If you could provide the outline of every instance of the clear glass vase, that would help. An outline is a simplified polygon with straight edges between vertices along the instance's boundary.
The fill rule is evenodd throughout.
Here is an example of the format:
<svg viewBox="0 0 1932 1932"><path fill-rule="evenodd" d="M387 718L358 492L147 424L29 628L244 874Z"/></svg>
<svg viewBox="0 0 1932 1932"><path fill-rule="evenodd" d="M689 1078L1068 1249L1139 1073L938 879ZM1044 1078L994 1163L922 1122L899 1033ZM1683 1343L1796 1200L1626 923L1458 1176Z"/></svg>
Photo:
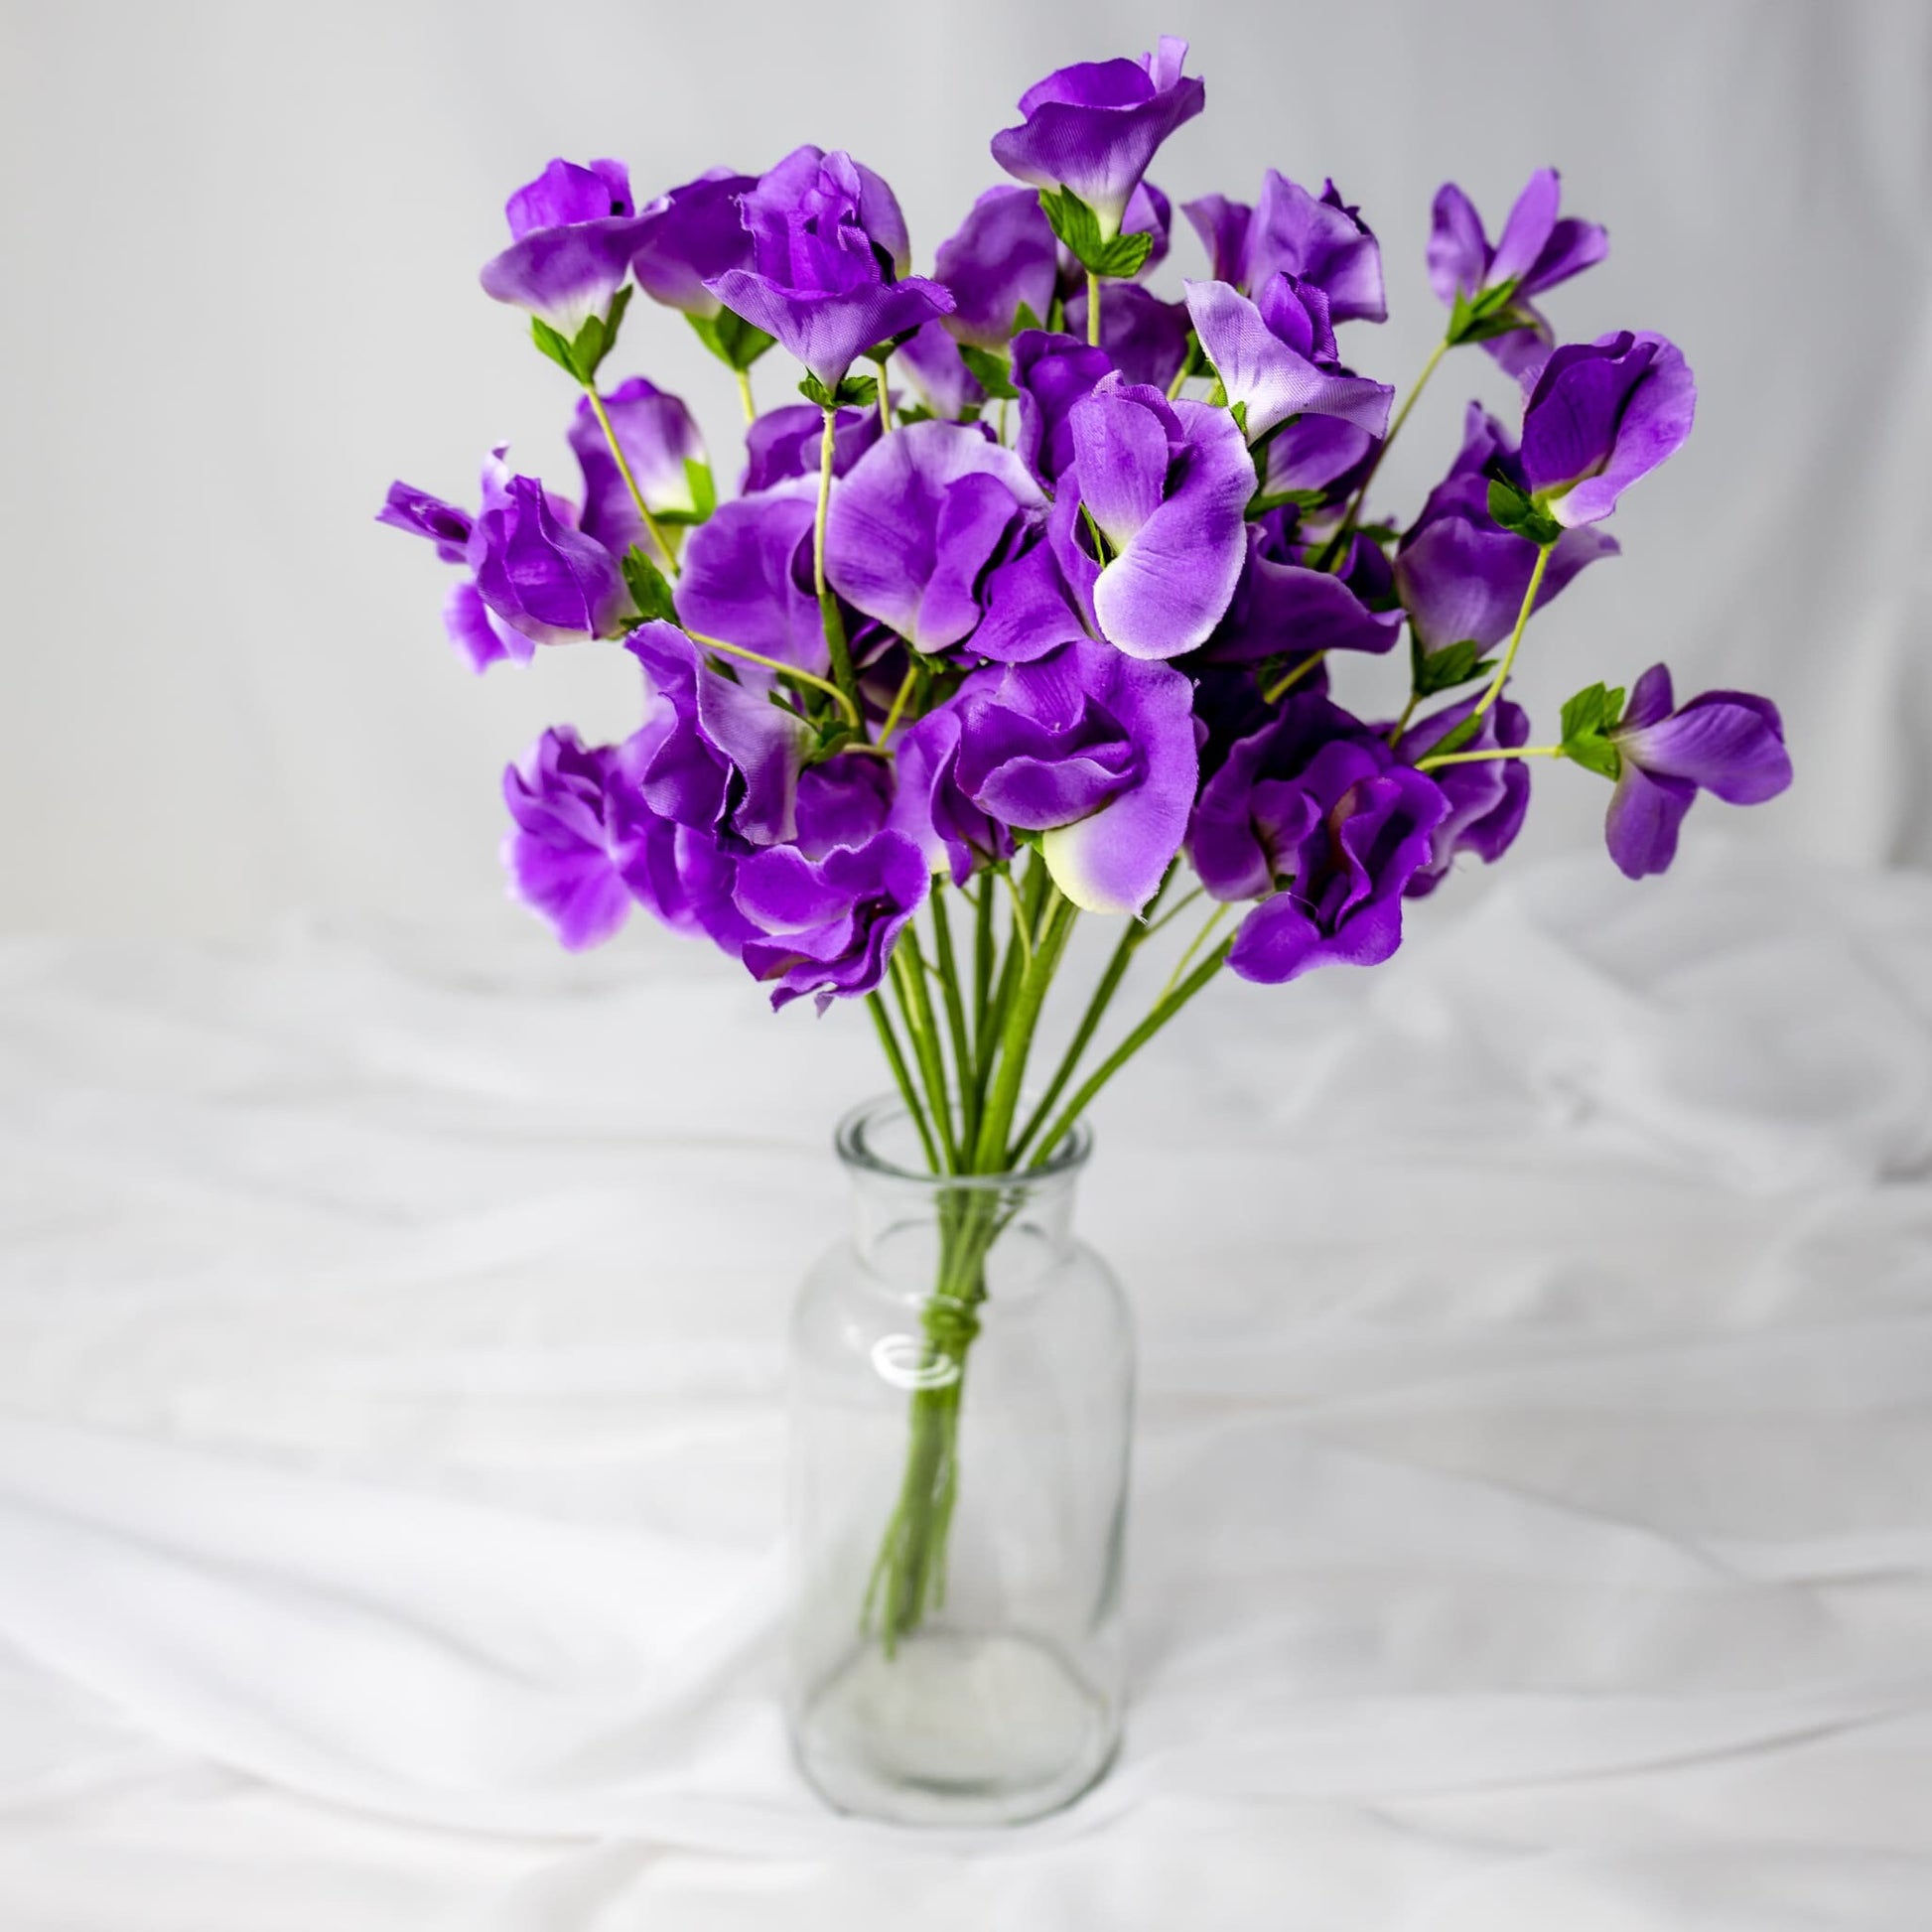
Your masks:
<svg viewBox="0 0 1932 1932"><path fill-rule="evenodd" d="M796 1758L809 1782L838 1809L892 1822L938 1825L1016 1824L1068 1804L1102 1775L1118 1744L1125 1688L1121 1586L1135 1357L1128 1310L1112 1272L1070 1232L1074 1193L1092 1142L1080 1126L1043 1168L1017 1173L936 1177L924 1172L908 1119L896 1099L857 1110L839 1128L836 1150L856 1188L855 1231L808 1275L795 1305L790 1343L791 1438L789 1518L794 1591L788 1716Z"/></svg>

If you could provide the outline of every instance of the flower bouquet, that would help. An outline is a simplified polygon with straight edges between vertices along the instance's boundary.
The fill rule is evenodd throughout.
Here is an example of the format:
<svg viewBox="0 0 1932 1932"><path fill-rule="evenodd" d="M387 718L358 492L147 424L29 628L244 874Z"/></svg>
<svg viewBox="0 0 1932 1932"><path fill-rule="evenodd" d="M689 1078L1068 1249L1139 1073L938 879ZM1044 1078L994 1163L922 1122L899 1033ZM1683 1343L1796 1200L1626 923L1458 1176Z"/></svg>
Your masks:
<svg viewBox="0 0 1932 1932"><path fill-rule="evenodd" d="M1040 1728L1054 1689L985 1644L1049 1599L1062 1678L1092 1693L1115 1603L1131 1353L1102 1269L1070 1246L1054 1191L1085 1155L1083 1116L1120 1069L1222 972L1270 985L1395 953L1406 900L1435 891L1464 853L1492 863L1518 835L1535 759L1566 760L1609 782L1607 848L1631 879L1663 871L1698 791L1748 805L1790 781L1778 713L1760 697L1712 691L1680 704L1662 664L1625 690L1585 685L1538 740L1508 685L1532 619L1617 544L1604 527L1621 494L1685 442L1696 392L1684 354L1659 334L1621 331L1559 346L1539 300L1606 254L1603 228L1560 213L1556 173L1534 175L1493 239L1459 189L1437 194L1427 267L1448 326L1406 399L1344 361L1337 329L1386 317L1377 239L1330 182L1317 195L1271 170L1252 206L1210 195L1183 206L1209 266L1169 302L1144 281L1170 251L1171 203L1146 175L1160 145L1204 106L1175 39L1146 57L1065 68L1030 89L991 154L1013 183L987 189L921 276L888 184L844 152L802 147L757 177L717 169L639 206L621 163L555 161L507 203L511 244L482 271L485 293L527 312L534 345L582 391L567 432L583 487L566 497L490 453L475 512L397 483L380 520L427 538L460 573L444 610L449 638L477 671L557 644L614 641L641 673L641 724L615 746L552 729L505 774L511 887L573 948L608 939L636 904L737 959L773 1003L864 1001L898 1100L847 1126L841 1149L875 1199L874 1235L920 1224L918 1260L897 1272L862 1243L857 1274L898 1292L877 1319L850 1279L819 1286L802 1346L846 1354L894 1419L890 1479L822 1457L799 1507L826 1616L794 1714L806 1765L837 1800L895 1816L1023 1816L1070 1796L1103 1767L1118 1725L1117 1674L1072 1728ZM645 378L605 379L635 292L681 315L737 379L747 423L740 489L723 501L692 414ZM1441 361L1476 345L1522 385L1517 426L1469 406L1461 445L1416 516L1393 521L1371 495L1381 461ZM997 1432L1034 1401L1003 1507L1058 1498L1031 1553L962 1554L960 1509L981 1449L961 1438L964 1392L984 1385L989 1493ZM1033 1329L1018 1270L1012 1374L990 1363L1002 1256L1030 1228L1046 1272L1086 1269L1085 1333ZM1033 1046L1077 920L1113 921L1119 938L1051 1065ZM1401 667L1384 716L1355 716L1327 692L1334 653L1392 657ZM1174 920L1198 920L1165 984L1109 1033L1143 947ZM773 347L803 367L799 401L758 409ZM959 1601L977 1605L964 1651L934 1649ZM1080 1357L1110 1380L1083 1411ZM1032 1725L1030 1769L1001 1741ZM1058 1456L1052 1429L1104 1447Z"/></svg>

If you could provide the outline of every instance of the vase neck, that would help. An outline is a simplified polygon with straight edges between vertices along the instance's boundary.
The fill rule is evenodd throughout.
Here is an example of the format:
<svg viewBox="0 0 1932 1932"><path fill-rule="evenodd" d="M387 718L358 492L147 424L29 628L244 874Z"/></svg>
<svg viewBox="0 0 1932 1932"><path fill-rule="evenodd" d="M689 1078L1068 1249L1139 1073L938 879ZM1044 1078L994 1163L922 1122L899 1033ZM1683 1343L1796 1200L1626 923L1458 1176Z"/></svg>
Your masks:
<svg viewBox="0 0 1932 1932"><path fill-rule="evenodd" d="M890 1284L923 1296L939 1290L971 1300L991 1291L986 1277L994 1276L1005 1293L1048 1272L1071 1249L1074 1194L1092 1143L1083 1126L1041 1167L992 1174L934 1174L924 1170L922 1151L904 1107L896 1099L875 1102L849 1115L839 1129L836 1148L853 1184L855 1246L873 1274Z"/></svg>

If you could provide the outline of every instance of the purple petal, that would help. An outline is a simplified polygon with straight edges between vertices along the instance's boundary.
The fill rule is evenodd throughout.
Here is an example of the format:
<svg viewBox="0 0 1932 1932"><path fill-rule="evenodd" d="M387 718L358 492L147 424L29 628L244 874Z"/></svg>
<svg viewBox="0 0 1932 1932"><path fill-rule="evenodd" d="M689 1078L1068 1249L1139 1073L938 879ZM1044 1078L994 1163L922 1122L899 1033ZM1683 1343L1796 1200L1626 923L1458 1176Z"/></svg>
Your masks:
<svg viewBox="0 0 1932 1932"><path fill-rule="evenodd" d="M933 277L951 292L956 306L946 325L958 340L989 348L1003 348L1014 334L1018 310L1024 303L1038 321L1047 318L1053 297L1057 267L1056 241L1034 189L1001 186L981 194L960 229L937 249Z"/></svg>
<svg viewBox="0 0 1932 1932"><path fill-rule="evenodd" d="M707 284L728 308L772 336L827 388L835 388L858 357L871 347L909 331L952 309L952 297L936 283L912 276L896 283L874 283L838 293L798 293L783 287L765 275L735 269Z"/></svg>
<svg viewBox="0 0 1932 1932"><path fill-rule="evenodd" d="M1160 52L1138 64L1122 60L1064 68L1027 91L1020 104L1025 123L996 134L990 146L995 160L1011 175L1039 189L1068 188L1098 215L1103 235L1117 234L1130 198L1164 139L1204 107L1204 88L1200 79L1180 77L1175 47L1184 55L1184 42L1164 43Z"/></svg>
<svg viewBox="0 0 1932 1932"><path fill-rule="evenodd" d="M706 453L697 425L682 400L635 376L621 383L602 399L634 480L653 514L695 511L696 503L687 463L706 464ZM580 399L567 436L584 476L585 490L581 529L620 558L634 543L653 551L645 527L588 398Z"/></svg>
<svg viewBox="0 0 1932 1932"><path fill-rule="evenodd" d="M527 663L534 654L535 641L497 619L484 603L474 583L466 580L452 587L442 610L447 636L470 665L479 674L500 660Z"/></svg>
<svg viewBox="0 0 1932 1932"><path fill-rule="evenodd" d="M675 596L680 617L691 629L822 676L830 666L814 580L810 547L815 515L816 483L803 480L720 505L708 521L692 530Z"/></svg>
<svg viewBox="0 0 1932 1932"><path fill-rule="evenodd" d="M628 216L590 221L571 226L532 229L483 266L479 279L487 295L537 316L568 340L573 340L592 316L603 316L626 279L642 221Z"/></svg>
<svg viewBox="0 0 1932 1932"><path fill-rule="evenodd" d="M1654 777L1626 758L1615 785L1606 817L1606 843L1613 861L1626 876L1634 880L1666 871L1675 856L1680 825L1696 796L1696 786L1686 778Z"/></svg>
<svg viewBox="0 0 1932 1932"><path fill-rule="evenodd" d="M910 380L928 414L944 421L957 421L971 408L985 401L985 391L964 363L956 341L945 322L936 319L925 324L895 351L894 365Z"/></svg>
<svg viewBox="0 0 1932 1932"><path fill-rule="evenodd" d="M1205 650L1208 661L1257 663L1278 654L1354 650L1377 653L1391 649L1401 631L1402 612L1372 612L1338 575L1275 559L1264 554L1265 536L1260 526L1250 525L1248 565L1223 621Z"/></svg>
<svg viewBox="0 0 1932 1932"><path fill-rule="evenodd" d="M748 466L741 487L745 494L765 490L782 482L803 477L816 481L821 467L823 411L815 405L802 403L773 409L757 417L745 430ZM842 478L883 433L877 409L841 408L835 417L833 475Z"/></svg>
<svg viewBox="0 0 1932 1932"><path fill-rule="evenodd" d="M1243 405L1247 438L1253 443L1292 416L1311 413L1336 417L1379 439L1386 434L1393 391L1385 385L1321 369L1270 332L1257 305L1226 283L1183 283L1186 304L1206 357L1212 363L1231 404Z"/></svg>
<svg viewBox="0 0 1932 1932"><path fill-rule="evenodd" d="M1128 513L1147 501L1146 480L1125 474L1129 450L1138 464L1153 448L1144 431L1107 437L1105 446L1120 457L1106 477L1108 512L1124 532L1115 557L1100 570L1091 592L1093 615L1103 635L1133 657L1170 658L1203 644L1229 605L1247 556L1245 508L1254 486L1254 469L1234 419L1224 410L1184 400L1170 406L1154 391L1120 389L1118 377L1110 377L1075 409L1077 448L1082 412L1113 412L1132 402L1153 419L1171 418L1181 432L1168 496L1128 533ZM1082 462L1078 481L1083 500L1089 482ZM1096 519L1105 530L1108 517L1095 510Z"/></svg>
<svg viewBox="0 0 1932 1932"><path fill-rule="evenodd" d="M1611 447L1599 470L1551 503L1551 511L1558 521L1570 527L1610 515L1622 490L1666 461L1688 439L1695 418L1696 380L1680 349L1660 336L1640 334L1635 337L1636 351L1651 349L1652 355L1636 385L1625 393L1614 426ZM1526 415L1525 446L1527 451L1530 429Z"/></svg>
<svg viewBox="0 0 1932 1932"><path fill-rule="evenodd" d="M1287 272L1321 289L1328 299L1333 320L1386 320L1386 304L1379 247L1372 233L1340 202L1330 181L1319 199L1271 169L1267 174L1248 233L1244 273L1239 279L1250 289L1259 289L1274 273Z"/></svg>
<svg viewBox="0 0 1932 1932"><path fill-rule="evenodd" d="M474 520L466 510L399 481L391 483L383 508L375 515L378 522L425 538L435 544L440 561L451 564L464 564Z"/></svg>
<svg viewBox="0 0 1932 1932"><path fill-rule="evenodd" d="M1426 256L1432 288L1445 306L1452 306L1457 294L1472 296L1483 287L1488 272L1489 250L1480 217L1465 194L1454 183L1446 183L1438 192L1432 208L1432 229Z"/></svg>
<svg viewBox="0 0 1932 1932"><path fill-rule="evenodd" d="M1243 276L1248 232L1253 213L1252 207L1213 194L1182 205L1182 209L1209 253L1211 274L1215 280L1238 284Z"/></svg>
<svg viewBox="0 0 1932 1932"><path fill-rule="evenodd" d="M1558 216L1561 194L1557 171L1545 168L1534 173L1512 207L1497 244L1484 282L1494 287L1525 278L1550 240Z"/></svg>
<svg viewBox="0 0 1932 1932"><path fill-rule="evenodd" d="M1626 766L1633 764L1654 777L1686 780L1735 805L1759 803L1784 791L1791 783L1792 769L1777 711L1767 700L1743 693L1711 692L1692 700L1672 717L1634 730L1619 730L1614 737Z"/></svg>
<svg viewBox="0 0 1932 1932"><path fill-rule="evenodd" d="M876 445L835 489L827 529L827 578L845 600L928 652L958 643L970 633L981 613L973 587L1023 510L1043 511L1046 501L1017 455L988 441L979 431L950 423L920 422L898 430Z"/></svg>
<svg viewBox="0 0 1932 1932"><path fill-rule="evenodd" d="M597 159L582 167L559 158L551 160L541 177L513 192L504 208L512 239L520 239L534 230L584 224L605 218L629 216L634 212L626 168L619 160Z"/></svg>
<svg viewBox="0 0 1932 1932"><path fill-rule="evenodd" d="M732 269L750 267L753 246L740 211L741 197L757 186L757 178L718 169L670 191L645 210L632 255L632 274L639 287L655 301L701 319L716 316L721 305L705 284Z"/></svg>
<svg viewBox="0 0 1932 1932"><path fill-rule="evenodd" d="M1011 369L1013 384L1020 390L1017 451L1041 483L1053 483L1073 461L1070 415L1073 405L1089 394L1113 366L1104 349L1089 345L1070 335L1027 330L1014 339Z"/></svg>

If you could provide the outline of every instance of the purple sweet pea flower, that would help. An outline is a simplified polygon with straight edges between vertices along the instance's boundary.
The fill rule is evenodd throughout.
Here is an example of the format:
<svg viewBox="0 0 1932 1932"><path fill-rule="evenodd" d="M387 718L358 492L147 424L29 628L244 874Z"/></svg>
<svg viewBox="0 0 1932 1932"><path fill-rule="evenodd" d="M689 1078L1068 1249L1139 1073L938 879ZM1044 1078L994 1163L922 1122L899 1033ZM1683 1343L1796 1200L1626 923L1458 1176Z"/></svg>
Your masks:
<svg viewBox="0 0 1932 1932"><path fill-rule="evenodd" d="M1371 610L1343 576L1300 562L1279 535L1279 518L1248 526L1248 560L1225 616L1203 651L1204 662L1257 664L1277 655L1347 650L1381 653L1393 647L1402 627L1402 613Z"/></svg>
<svg viewBox="0 0 1932 1932"><path fill-rule="evenodd" d="M1525 319L1525 328L1483 340L1483 345L1510 373L1520 375L1544 358L1554 345L1554 335L1529 298L1567 280L1605 257L1608 245L1605 231L1595 224L1559 216L1560 187L1557 171L1546 168L1534 174L1512 207L1498 242L1491 247L1476 209L1456 184L1445 184L1435 199L1428 261L1432 285L1441 302L1452 308L1458 296L1468 300L1510 286L1509 307Z"/></svg>
<svg viewBox="0 0 1932 1932"><path fill-rule="evenodd" d="M775 338L828 389L835 389L858 355L952 309L954 300L939 283L899 275L909 252L903 218L886 183L844 154L804 146L771 169L741 202L753 242L755 268L729 270L706 284L726 307Z"/></svg>
<svg viewBox="0 0 1932 1932"><path fill-rule="evenodd" d="M959 342L991 349L1003 349L1015 333L1021 306L1031 309L1036 324L1048 316L1055 289L1057 262L1055 238L1035 190L1003 187L981 193L960 229L937 249L934 278L949 290L956 306L944 325Z"/></svg>
<svg viewBox="0 0 1932 1932"><path fill-rule="evenodd" d="M808 860L819 861L836 847L862 847L887 826L895 795L894 766L885 759L847 753L807 768L797 781L795 846Z"/></svg>
<svg viewBox="0 0 1932 1932"><path fill-rule="evenodd" d="M1665 871L1674 859L1680 824L1700 788L1738 806L1760 803L1787 789L1793 775L1779 713L1771 701L1745 692L1707 692L1674 709L1670 672L1658 663L1639 677L1619 723L1609 735L1621 764L1606 820L1606 843L1616 865L1632 880Z"/></svg>
<svg viewBox="0 0 1932 1932"><path fill-rule="evenodd" d="M1394 389L1347 373L1339 364L1327 300L1318 286L1278 272L1268 279L1253 302L1226 282L1184 283L1185 302L1206 358L1213 366L1231 405L1241 407L1247 440L1253 444L1289 418L1307 414L1335 417L1378 439L1386 435Z"/></svg>
<svg viewBox="0 0 1932 1932"><path fill-rule="evenodd" d="M743 947L743 961L756 978L772 985L773 1010L809 994L822 1015L834 998L860 997L878 988L897 937L923 902L929 889L928 869L917 845L897 831L883 830L861 846L836 845L815 862L790 845L752 854L739 862L734 897L737 907L759 930Z"/></svg>
<svg viewBox="0 0 1932 1932"><path fill-rule="evenodd" d="M690 638L669 623L654 621L632 631L624 643L643 669L652 704L644 725L633 741L630 773L641 797L658 815L709 834L728 830L755 847L777 844L795 837L796 786L811 734L802 720L767 701L763 693L711 670Z"/></svg>
<svg viewBox="0 0 1932 1932"><path fill-rule="evenodd" d="M963 360L957 341L947 328L947 322L936 319L925 324L897 348L893 366L910 380L928 414L943 421L956 421L985 401L985 390Z"/></svg>
<svg viewBox="0 0 1932 1932"><path fill-rule="evenodd" d="M633 210L626 172L620 162L599 159L584 168L556 158L541 176L512 195L505 208L513 244L485 265L480 276L484 291L494 299L525 309L571 341L593 316L603 317L629 274L631 256L643 223Z"/></svg>
<svg viewBox="0 0 1932 1932"><path fill-rule="evenodd" d="M1166 392L1187 357L1189 321L1184 305L1166 302L1131 280L1107 282L1101 304L1101 348L1110 362L1129 382L1149 385ZM1084 340L1087 324L1087 296L1083 288L1068 297L1063 310L1068 331Z"/></svg>
<svg viewBox="0 0 1932 1932"><path fill-rule="evenodd" d="M701 320L716 317L722 304L706 284L729 271L752 265L752 241L741 212L741 199L758 186L757 178L718 168L665 194L643 211L630 266L637 285L655 301Z"/></svg>
<svg viewBox="0 0 1932 1932"><path fill-rule="evenodd" d="M692 531L674 597L680 618L691 629L823 677L830 666L816 588L812 549L816 496L816 482L801 479L721 505L707 521ZM762 689L763 672L741 666L741 679L750 687Z"/></svg>
<svg viewBox="0 0 1932 1932"><path fill-rule="evenodd" d="M1156 891L1184 834L1198 774L1189 679L1170 666L1137 661L1106 645L1082 638L1035 662L983 670L970 677L949 709L957 716L957 738L943 782L997 825L1043 833L1039 848L1055 885L1073 903L1093 912L1138 913Z"/></svg>
<svg viewBox="0 0 1932 1932"><path fill-rule="evenodd" d="M1444 766L1428 773L1448 801L1448 813L1434 830L1429 860L1415 872L1404 892L1409 898L1428 896L1448 877L1457 852L1472 852L1485 864L1494 864L1517 838L1528 809L1531 782L1528 760L1520 759L1477 759ZM1479 703L1479 693L1473 693L1418 722L1398 740L1394 750L1398 759L1411 765L1422 760ZM1528 742L1529 726L1526 714L1510 700L1501 699L1484 714L1476 734L1460 749L1482 751L1520 747Z"/></svg>
<svg viewBox="0 0 1932 1932"><path fill-rule="evenodd" d="M541 645L615 635L631 605L618 561L603 545L574 527L570 505L547 494L536 479L508 475L499 452L493 454L484 472L483 504L472 531L467 555L483 602L510 627Z"/></svg>
<svg viewBox="0 0 1932 1932"><path fill-rule="evenodd" d="M1373 965L1388 959L1401 943L1403 892L1430 858L1434 833L1449 812L1448 800L1430 777L1392 762L1393 755L1378 739L1329 738L1294 776L1276 777L1273 761L1264 759L1251 779L1237 750L1213 781L1233 793L1248 779L1248 810L1260 858L1275 882L1290 880L1246 914L1227 961L1242 979L1281 984L1326 963Z"/></svg>
<svg viewBox="0 0 1932 1932"><path fill-rule="evenodd" d="M505 768L502 791L513 822L501 851L513 894L551 923L564 947L577 951L610 938L627 918L633 897L610 856L606 831L606 775L612 754L608 748L586 748L573 730L567 727L546 731L520 761Z"/></svg>
<svg viewBox="0 0 1932 1932"><path fill-rule="evenodd" d="M1331 180L1318 199L1272 169L1265 176L1259 203L1253 207L1212 195L1182 207L1209 251L1214 279L1256 293L1278 272L1319 289L1327 301L1330 322L1386 320L1386 302L1379 246L1354 207L1344 206Z"/></svg>
<svg viewBox="0 0 1932 1932"><path fill-rule="evenodd" d="M1214 768L1201 786L1187 832L1187 855L1207 896L1223 902L1265 897L1291 870L1311 807L1300 777L1320 750L1332 743L1366 746L1374 741L1374 731L1321 695L1298 691L1277 709L1260 707L1249 730L1224 747Z"/></svg>
<svg viewBox="0 0 1932 1932"><path fill-rule="evenodd" d="M1486 465L1499 462L1506 468L1515 456L1504 429L1475 402L1466 413L1463 445L1447 478L1433 489L1419 518L1402 539L1395 556L1395 583L1420 644L1430 651L1469 638L1487 648L1502 641L1513 628L1536 562L1537 546L1529 539L1502 528L1489 514ZM1566 530L1552 549L1534 609L1540 610L1589 564L1620 552L1614 537L1591 527Z"/></svg>
<svg viewBox="0 0 1932 1932"><path fill-rule="evenodd" d="M1557 522L1571 528L1609 516L1622 490L1668 459L1688 438L1695 413L1696 383L1682 352L1663 336L1621 332L1555 350L1539 373L1525 407L1521 449L1514 468L1524 487L1544 503Z"/></svg>
<svg viewBox="0 0 1932 1932"><path fill-rule="evenodd" d="M687 407L678 397L658 389L641 376L625 380L602 399L636 484L653 514L692 513L698 508L689 464L708 469L703 439ZM640 544L658 561L629 491L587 397L579 400L567 438L579 462L586 487L580 529L620 558L634 544Z"/></svg>
<svg viewBox="0 0 1932 1932"><path fill-rule="evenodd" d="M789 479L808 477L816 481L820 472L823 411L810 404L801 403L773 409L757 417L745 430L748 466L740 488L747 494L763 490ZM877 409L841 408L835 415L833 476L842 478L883 433Z"/></svg>
<svg viewBox="0 0 1932 1932"><path fill-rule="evenodd" d="M890 626L923 653L943 650L969 639L984 614L984 575L1029 513L1043 513L1046 500L1019 458L972 428L944 422L917 422L885 438L864 457L834 492L828 521L825 561L828 582L853 607Z"/></svg>
<svg viewBox="0 0 1932 1932"><path fill-rule="evenodd" d="M1070 412L1113 367L1104 348L1089 345L1073 335L1029 330L1014 339L1011 369L1013 385L1019 390L1017 450L1035 476L1047 485L1055 483L1074 459Z"/></svg>
<svg viewBox="0 0 1932 1932"><path fill-rule="evenodd" d="M391 483L383 508L377 514L375 521L425 538L435 544L439 558L448 564L464 564L474 521L469 512L432 494L398 481Z"/></svg>
<svg viewBox="0 0 1932 1932"><path fill-rule="evenodd" d="M1074 463L1061 479L1049 525L1059 566L1101 635L1134 658L1174 657L1203 644L1228 607L1247 557L1245 507L1255 485L1253 465L1233 418L1223 409L1185 400L1170 402L1155 388L1128 384L1117 372L1106 377L1068 412ZM1087 518L1112 552L1104 566L1090 554Z"/></svg>
<svg viewBox="0 0 1932 1932"><path fill-rule="evenodd" d="M1123 59L1072 66L1055 71L1027 91L1018 103L1024 123L993 136L992 157L1011 175L1040 190L1068 189L1096 213L1103 239L1118 235L1131 198L1163 140L1203 109L1205 88L1199 79L1181 76L1187 43L1165 36L1156 51L1135 62Z"/></svg>

